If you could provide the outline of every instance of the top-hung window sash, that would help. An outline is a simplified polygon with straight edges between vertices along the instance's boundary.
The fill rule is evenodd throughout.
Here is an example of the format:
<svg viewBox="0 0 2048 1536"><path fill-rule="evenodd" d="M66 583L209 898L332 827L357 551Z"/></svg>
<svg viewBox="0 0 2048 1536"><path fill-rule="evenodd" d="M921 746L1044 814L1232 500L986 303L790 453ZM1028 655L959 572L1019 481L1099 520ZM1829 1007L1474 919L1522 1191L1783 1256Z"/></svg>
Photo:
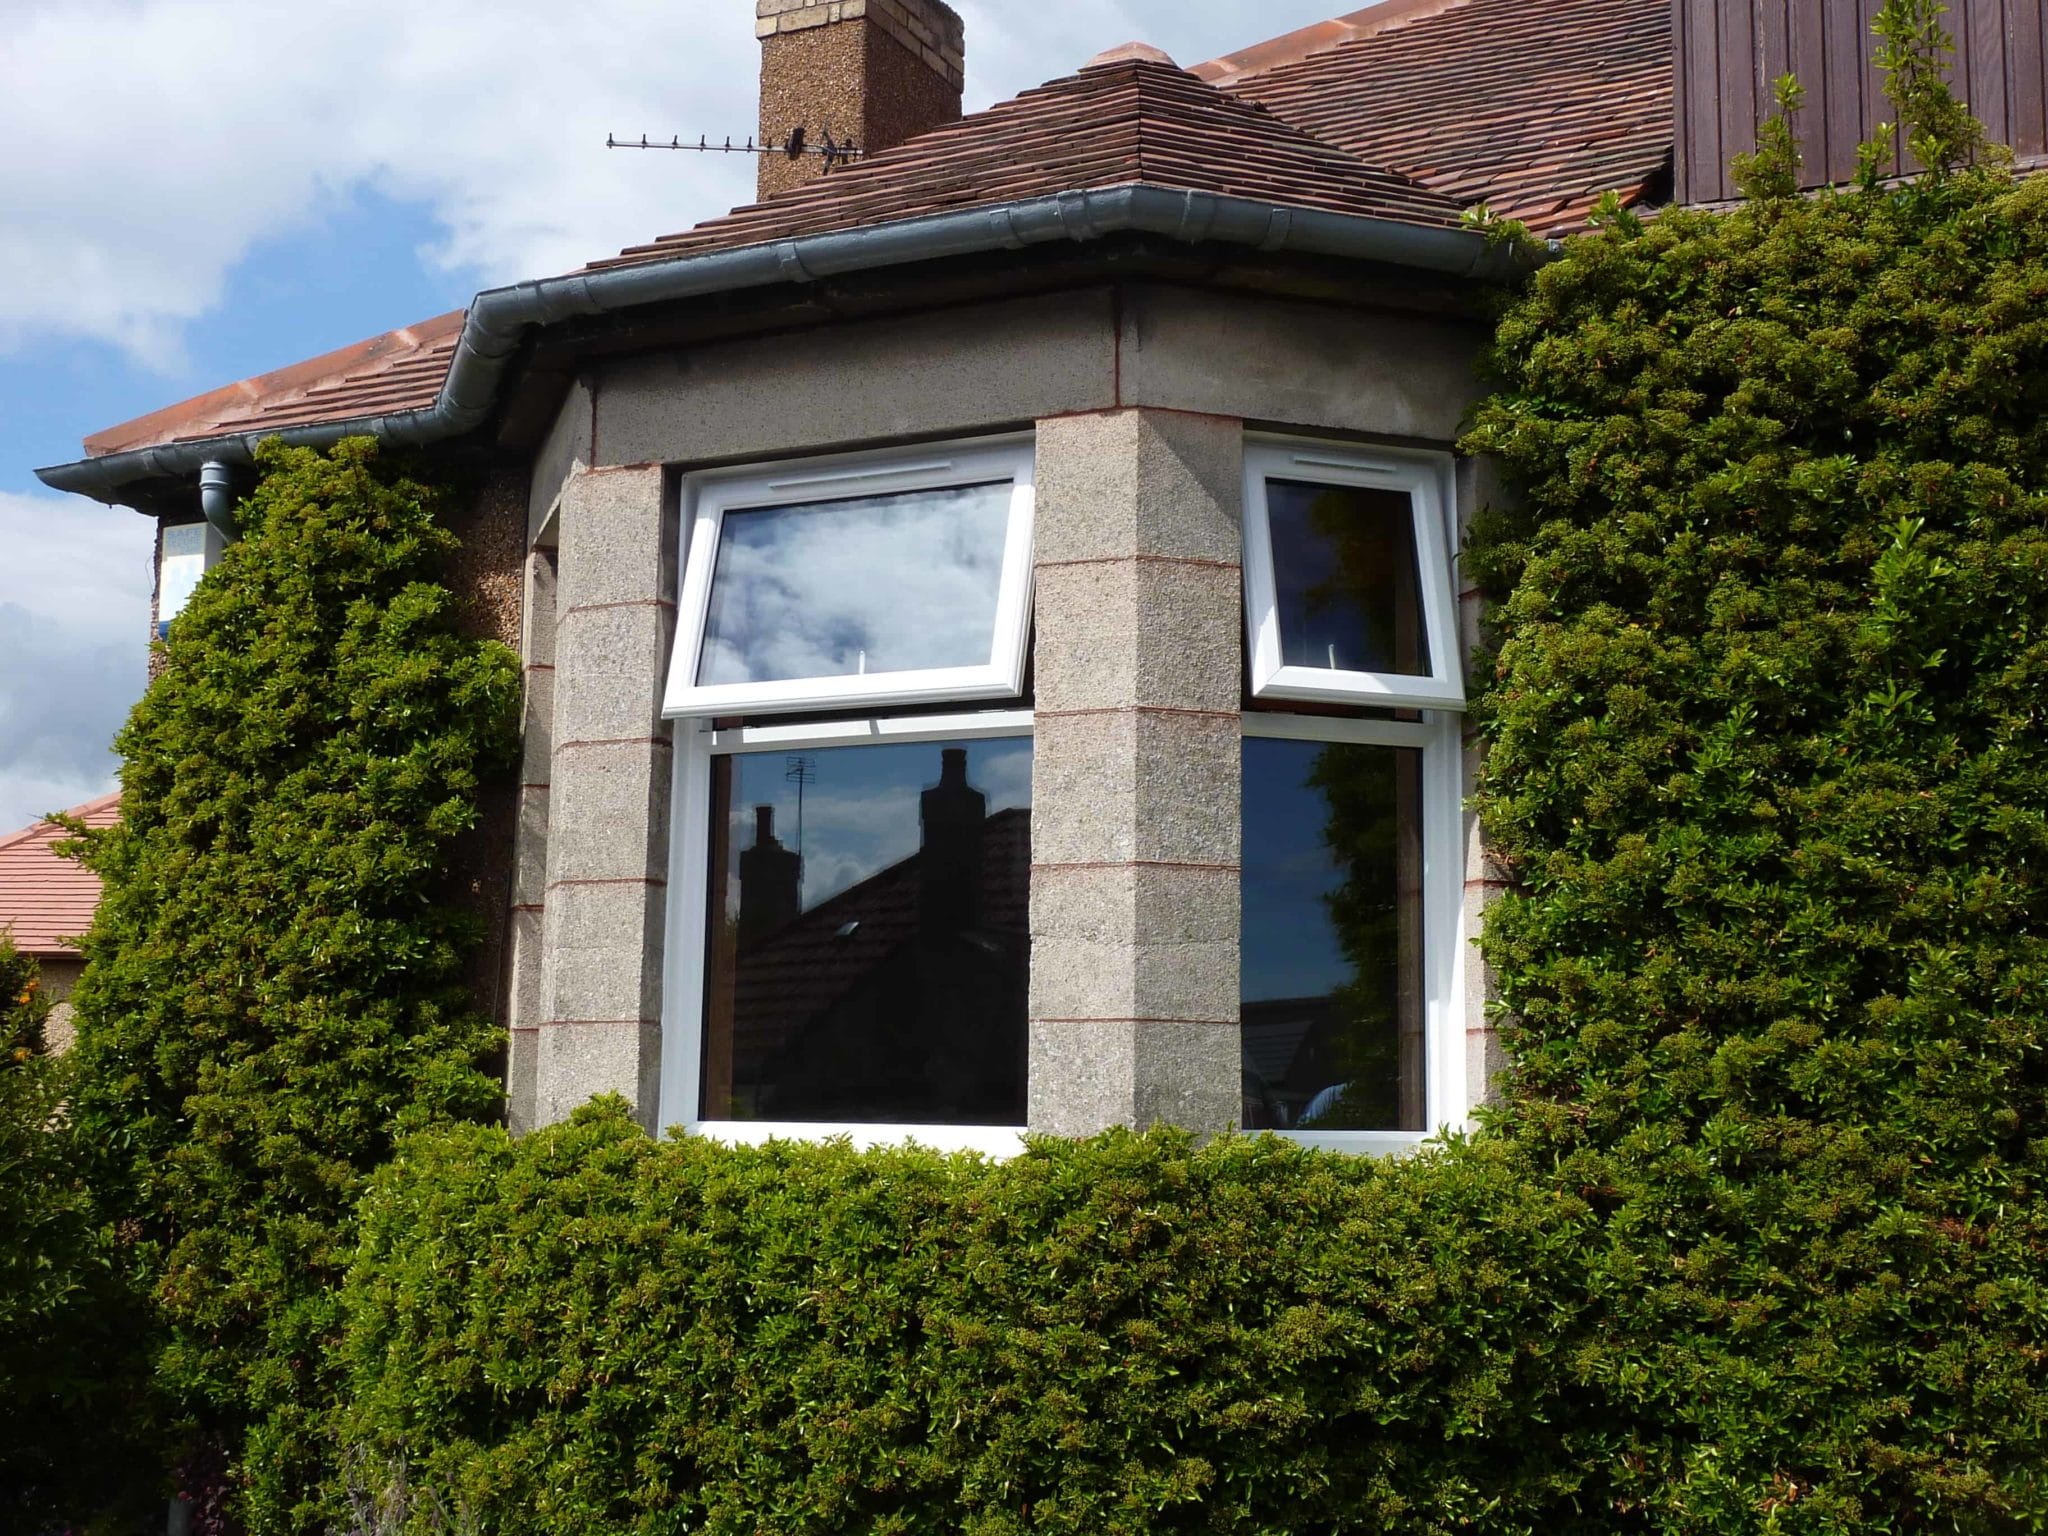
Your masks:
<svg viewBox="0 0 2048 1536"><path fill-rule="evenodd" d="M799 461L694 477L687 483L685 514L690 530L664 714L671 717L768 713L1016 697L1022 690L1030 619L1033 490L1031 442L1018 439Z"/></svg>
<svg viewBox="0 0 2048 1536"><path fill-rule="evenodd" d="M1444 455L1272 440L1247 442L1245 458L1245 584L1252 692L1258 698L1387 707L1461 710L1464 706L1463 677L1456 644L1454 590L1447 523L1449 463ZM1406 539L1413 570L1384 572L1390 601L1419 608L1417 613L1368 613L1364 595L1304 590L1302 572L1320 565L1334 575L1350 518L1362 525L1368 518L1379 518L1396 551ZM1317 621L1317 602L1361 633L1372 622L1388 634L1415 633L1415 654L1403 664L1385 655L1366 657L1349 632L1342 643L1331 637L1343 625ZM1291 541L1276 550L1276 536Z"/></svg>

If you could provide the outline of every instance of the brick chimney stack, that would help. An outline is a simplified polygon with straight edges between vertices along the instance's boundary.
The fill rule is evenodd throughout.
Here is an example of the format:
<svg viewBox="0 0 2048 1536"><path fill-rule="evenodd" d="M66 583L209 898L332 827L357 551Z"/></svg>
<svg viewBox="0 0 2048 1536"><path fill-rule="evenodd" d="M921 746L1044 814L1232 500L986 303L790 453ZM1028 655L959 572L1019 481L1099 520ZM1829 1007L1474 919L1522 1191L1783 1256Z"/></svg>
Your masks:
<svg viewBox="0 0 2048 1536"><path fill-rule="evenodd" d="M757 0L757 34L763 47L760 95L760 142L780 146L800 127L808 145L822 146L827 132L837 141L852 140L863 153L875 153L961 116L965 33L961 19L941 0ZM795 159L772 153L759 156L758 195L764 197L825 174L825 159L813 153Z"/></svg>

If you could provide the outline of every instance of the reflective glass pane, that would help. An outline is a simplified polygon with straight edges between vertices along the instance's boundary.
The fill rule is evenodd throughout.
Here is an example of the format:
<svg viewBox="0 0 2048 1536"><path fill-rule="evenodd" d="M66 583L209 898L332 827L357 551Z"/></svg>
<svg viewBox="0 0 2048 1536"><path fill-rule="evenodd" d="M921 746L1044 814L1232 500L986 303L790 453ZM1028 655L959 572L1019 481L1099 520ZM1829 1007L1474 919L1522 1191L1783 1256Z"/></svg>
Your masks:
<svg viewBox="0 0 2048 1536"><path fill-rule="evenodd" d="M697 682L706 685L851 676L990 664L1012 488L1007 482L729 511L722 517Z"/></svg>
<svg viewBox="0 0 2048 1536"><path fill-rule="evenodd" d="M1425 1114L1420 752L1408 749L1247 738L1243 745L1243 833L1241 1007L1243 1051L1243 1124L1247 1129L1421 1130Z"/></svg>
<svg viewBox="0 0 2048 1536"><path fill-rule="evenodd" d="M1428 677L1430 666L1419 580L1411 495L1404 491L1268 480L1267 499L1283 665Z"/></svg>
<svg viewBox="0 0 2048 1536"><path fill-rule="evenodd" d="M1031 743L1025 738L746 754L714 759L713 868L702 1104L704 1118L911 1124L1022 1125L1025 1111Z"/></svg>

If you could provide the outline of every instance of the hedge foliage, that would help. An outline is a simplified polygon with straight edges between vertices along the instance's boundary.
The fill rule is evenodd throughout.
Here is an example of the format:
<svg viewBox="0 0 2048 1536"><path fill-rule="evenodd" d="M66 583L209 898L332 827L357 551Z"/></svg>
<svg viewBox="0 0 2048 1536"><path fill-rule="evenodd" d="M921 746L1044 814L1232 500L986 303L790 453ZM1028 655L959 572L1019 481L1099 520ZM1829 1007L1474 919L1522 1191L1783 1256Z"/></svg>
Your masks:
<svg viewBox="0 0 2048 1536"><path fill-rule="evenodd" d="M1498 392L1480 412L1468 448L1497 455L1526 493L1475 537L1467 559L1498 597L1496 670L1483 701L1490 750L1479 803L1490 848L1516 887L1491 915L1485 939L1515 1031L1511 1095L1498 1127L1586 1194L1603 1221L1586 1279L1600 1326L1575 1363L1595 1403L1616 1506L1658 1531L2020 1531L2048 1526L2048 631L2048 183L1950 163L1979 149L1921 56L1937 8L1896 2L1885 9L1895 94L1935 172L1911 184L1803 197L1782 130L1749 168L1752 200L1729 214L1673 211L1645 223L1618 212L1541 272L1497 333Z"/></svg>
<svg viewBox="0 0 2048 1536"><path fill-rule="evenodd" d="M122 1237L124 1271L150 1295L160 1326L154 1373L169 1402L246 1466L258 1520L282 1518L312 1475L303 1433L320 1395L324 1343L337 1325L335 1289L353 1246L353 1207L364 1180L402 1134L439 1121L494 1118L502 1092L488 1065L501 1042L466 990L462 966L481 924L450 887L450 847L475 822L479 777L509 762L516 737L518 661L505 647L463 638L438 573L454 542L436 518L437 493L378 464L375 445L359 438L324 454L264 445L261 482L237 509L242 533L172 626L157 675L121 734L123 814L118 826L83 837L83 858L105 881L77 994L76 1144L108 1225Z"/></svg>
<svg viewBox="0 0 2048 1536"><path fill-rule="evenodd" d="M1041 1144L1006 1164L912 1150L856 1152L837 1144L730 1149L691 1139L652 1142L614 1101L515 1143L493 1128L421 1139L376 1179L348 1292L347 1382L339 1412L359 1530L382 1529L369 1513L409 1485L411 1527L571 1533L1079 1533L1536 1530L1531 1516L1578 1482L1543 1419L1573 1303L1553 1286L1585 1223L1584 1203L1515 1169L1500 1150L1387 1163L1306 1152L1268 1137L1196 1148L1171 1132Z"/></svg>

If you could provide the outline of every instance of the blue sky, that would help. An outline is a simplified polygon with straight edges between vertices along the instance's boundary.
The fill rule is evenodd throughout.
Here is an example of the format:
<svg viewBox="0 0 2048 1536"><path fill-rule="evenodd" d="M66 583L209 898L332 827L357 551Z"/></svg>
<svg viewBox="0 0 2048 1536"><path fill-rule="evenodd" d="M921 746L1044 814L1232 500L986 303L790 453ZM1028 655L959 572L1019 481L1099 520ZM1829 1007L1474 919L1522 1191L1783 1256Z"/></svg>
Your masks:
<svg viewBox="0 0 2048 1536"><path fill-rule="evenodd" d="M754 126L757 55L748 0L593 0L573 7L533 0L307 0L287 8L252 0L6 0L0 7L0 303L0 833L111 788L115 765L105 746L144 684L150 527L140 515L46 492L32 469L76 457L81 436L190 396L461 305L481 286L560 271L633 241L687 226L748 198L752 168L737 157L606 152L605 133L747 134ZM969 111L1076 68L1098 50L1140 37L1190 64L1332 14L1324 0L955 0L968 26Z"/></svg>

